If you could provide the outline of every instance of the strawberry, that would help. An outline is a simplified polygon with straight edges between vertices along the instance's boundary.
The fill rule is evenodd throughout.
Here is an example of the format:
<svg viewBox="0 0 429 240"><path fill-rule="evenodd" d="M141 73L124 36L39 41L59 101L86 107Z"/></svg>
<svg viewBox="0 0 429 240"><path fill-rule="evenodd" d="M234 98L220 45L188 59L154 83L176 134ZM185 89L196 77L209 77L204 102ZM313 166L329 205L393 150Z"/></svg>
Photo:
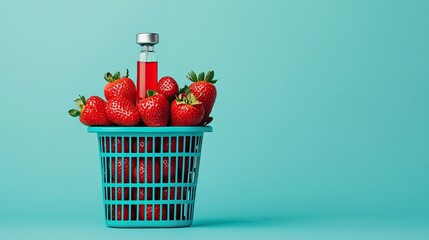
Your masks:
<svg viewBox="0 0 429 240"><path fill-rule="evenodd" d="M162 77L158 82L158 86L157 91L167 97L167 98L170 102L178 92L180 90L179 89L178 85L174 78L173 78L169 76L164 76L166 77Z"/></svg>
<svg viewBox="0 0 429 240"><path fill-rule="evenodd" d="M185 161L184 163L183 161L183 157L178 157L176 161L176 157L171 157L169 162L168 157L164 157L163 160L163 173L162 178L163 176L163 182L172 182L172 183L176 182L176 175L177 177L177 182L188 182L189 172L191 171L189 168L189 157L184 157ZM170 179L169 181L168 174L170 174Z"/></svg>
<svg viewBox="0 0 429 240"><path fill-rule="evenodd" d="M152 90L148 90L146 98L139 101L137 105L142 121L148 126L158 127L161 126L167 126L169 117L169 104L168 100L164 95L160 93L154 92Z"/></svg>
<svg viewBox="0 0 429 240"><path fill-rule="evenodd" d="M168 157L164 157L163 160L162 164L163 170L163 181L165 182L169 182L168 176L170 173L170 178L171 182L175 182L176 176L176 159L175 157L171 157L170 161ZM182 162L181 160L181 157L179 157L180 161L178 163L180 166ZM179 174L180 176L182 175L180 174Z"/></svg>
<svg viewBox="0 0 429 240"><path fill-rule="evenodd" d="M129 181L130 162L128 157L125 157L123 163L122 162L122 158L120 157L116 158L112 157L111 162L111 166L112 182L122 183L122 175L125 183L128 183ZM132 165L133 173L134 175L135 164L135 160L133 157L132 161Z"/></svg>
<svg viewBox="0 0 429 240"><path fill-rule="evenodd" d="M140 188L139 191L139 200L152 200L153 198L153 192L152 188L148 187L147 189L143 188Z"/></svg>
<svg viewBox="0 0 429 240"><path fill-rule="evenodd" d="M168 188L166 187L164 187L162 193L162 199L165 200L184 200L185 198L183 193L182 195L182 187L177 187L177 195L175 189L175 187L170 187L170 193L168 193Z"/></svg>
<svg viewBox="0 0 429 240"><path fill-rule="evenodd" d="M173 153L177 151L178 148L178 152L183 152L184 138L185 137L170 137L171 141L170 142L168 137L164 137L163 140L163 152L171 152ZM177 144L177 139L179 140Z"/></svg>
<svg viewBox="0 0 429 240"><path fill-rule="evenodd" d="M187 78L193 82L189 87L190 91L194 94L199 101L204 105L205 113L204 117L200 124L201 125L206 125L212 121L212 118L209 116L211 112L216 99L217 91L214 85L218 80L213 80L214 76L214 71L208 71L206 75L202 72L197 76L194 71L188 72Z"/></svg>
<svg viewBox="0 0 429 240"><path fill-rule="evenodd" d="M164 187L162 193L162 199L165 200L186 200L186 191L182 191L182 187L170 187L170 189L168 192L168 188ZM181 216L181 204L171 204L169 207L170 216L169 219L172 220L177 219L175 220L180 220ZM175 208L176 210L176 215L174 212Z"/></svg>
<svg viewBox="0 0 429 240"><path fill-rule="evenodd" d="M128 69L126 71L126 75L121 77L119 71L117 72L113 75L109 72L105 74L104 79L109 82L105 85L104 92L104 94L107 100L107 101L118 96L122 96L128 98L130 101L135 102L136 96L136 87L133 81L129 78Z"/></svg>
<svg viewBox="0 0 429 240"><path fill-rule="evenodd" d="M122 96L118 96L109 100L105 106L105 112L108 119L112 122L118 125L123 126L134 126L138 124L140 120L140 117L138 111L133 102L126 98Z"/></svg>
<svg viewBox="0 0 429 240"><path fill-rule="evenodd" d="M140 153L146 153L144 152L150 153L154 152L154 151L158 153L160 152L160 137L140 137L139 136L138 141L136 137L133 137L132 140L132 152L135 153L139 152ZM138 145L138 150L137 148Z"/></svg>
<svg viewBox="0 0 429 240"><path fill-rule="evenodd" d="M168 187L170 188L164 187L162 189L162 195L161 193L160 188L155 188L155 200L160 200L162 197L162 200L186 200L186 188L178 187ZM152 204L148 204L145 209L145 205L139 205L139 220L154 220L152 219L159 220L160 218L160 205L156 204L154 208ZM173 219L180 220L181 218L181 212L182 204L172 204L168 206L167 204L162 204L162 220L167 220L167 210L169 207L170 220L175 220ZM147 188L147 194L144 194L144 188L140 188L140 196L139 200L152 200L152 188ZM135 200L134 196L132 200ZM144 196L147 195L147 198ZM173 212L176 210L176 213ZM154 216L151 215L154 214Z"/></svg>
<svg viewBox="0 0 429 240"><path fill-rule="evenodd" d="M137 178L137 174L138 174L138 178L140 183L146 183L146 179L148 183L152 183L154 181L158 183L160 182L160 163L158 158L155 158L155 168L153 168L153 159L149 156L146 160L147 161L147 165L145 165L145 159L144 158L140 158L139 168L138 173L133 168L132 173L133 171L133 182L135 178L136 180Z"/></svg>
<svg viewBox="0 0 429 240"><path fill-rule="evenodd" d="M137 139L138 138L133 138L132 143L132 152L135 153L139 152L140 153L144 153L148 152L149 153L153 152L153 138L149 137L147 138L143 137L139 137L138 142L137 144ZM157 142L157 138L155 138L155 142ZM137 151L137 146L138 144L138 149Z"/></svg>
<svg viewBox="0 0 429 240"><path fill-rule="evenodd" d="M129 138L127 137L121 138L123 137L106 137L105 140L106 141L102 140L102 145L103 149L105 144L106 148L105 146L105 152L110 153L122 153L123 149L125 153L126 152L129 152Z"/></svg>
<svg viewBox="0 0 429 240"><path fill-rule="evenodd" d="M73 117L79 116L81 123L88 126L106 126L111 125L110 121L107 118L105 114L105 108L106 102L101 98L97 96L91 96L86 100L84 96L79 96L79 98L75 100L80 110L73 109L69 110L69 114Z"/></svg>
<svg viewBox="0 0 429 240"><path fill-rule="evenodd" d="M203 118L205 112L203 104L197 100L195 96L190 92L184 93L179 94L176 98L171 104L170 110L171 124L173 126L192 126L199 125Z"/></svg>
<svg viewBox="0 0 429 240"><path fill-rule="evenodd" d="M123 205L123 208L122 205L114 205L111 207L112 213L112 220L129 220L129 205ZM135 214L132 210L131 215L133 220L135 220ZM117 208L117 212L116 210Z"/></svg>
<svg viewBox="0 0 429 240"><path fill-rule="evenodd" d="M183 175L183 183L192 182L191 172L192 173L193 171L193 158L189 157L184 157L184 165L179 157L179 174L182 179L182 173Z"/></svg>
<svg viewBox="0 0 429 240"><path fill-rule="evenodd" d="M122 187L117 187L115 192L115 188L113 186L107 193L107 199L110 200L122 200L122 193L123 191L124 196L123 199L125 200L129 200L129 188L127 187L124 188L124 192L123 190L122 192Z"/></svg>
<svg viewBox="0 0 429 240"><path fill-rule="evenodd" d="M138 188L132 188L132 195L131 199L134 200L152 200L153 198L153 188L151 187L146 187L148 188L142 187ZM137 189L139 193L138 196L137 198ZM128 200L127 198L126 200Z"/></svg>
<svg viewBox="0 0 429 240"><path fill-rule="evenodd" d="M171 142L170 142L168 137L164 137L163 140L163 152L188 152L192 151L195 147L194 148L195 142L195 137L191 142L189 136L187 137L180 136L178 137L171 137ZM186 143L186 148L184 151L184 146Z"/></svg>
<svg viewBox="0 0 429 240"><path fill-rule="evenodd" d="M163 145L162 152L166 153L171 152L169 153L182 152L190 152L194 151L196 139L194 138L180 136L178 137L170 137L172 138L164 137L163 140ZM191 170L189 167L189 157L184 157L184 166L183 163L183 157L178 157L178 173L177 171L178 177L178 182L182 182L182 177L184 182L188 182L188 177ZM172 182L175 181L176 167L176 157L171 157L171 168L170 172L171 176L170 179ZM168 158L163 158L163 177L164 181L168 181L168 176L164 174L168 174ZM192 161L191 164L192 167Z"/></svg>
<svg viewBox="0 0 429 240"><path fill-rule="evenodd" d="M154 208L152 204L148 204L146 207L146 212L145 209L145 205L139 205L139 220L149 220L147 221L156 220L160 220L160 212L161 212L160 208L161 208L159 204L155 204L154 206ZM162 209L162 220L167 220L167 209L168 208L164 207Z"/></svg>

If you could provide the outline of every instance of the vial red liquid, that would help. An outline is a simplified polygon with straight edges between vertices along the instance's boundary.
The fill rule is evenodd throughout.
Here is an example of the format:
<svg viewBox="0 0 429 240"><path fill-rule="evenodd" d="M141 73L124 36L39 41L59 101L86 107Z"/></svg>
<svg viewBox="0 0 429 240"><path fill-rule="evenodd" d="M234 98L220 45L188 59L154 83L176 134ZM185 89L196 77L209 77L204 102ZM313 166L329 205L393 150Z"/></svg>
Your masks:
<svg viewBox="0 0 429 240"><path fill-rule="evenodd" d="M157 76L158 62L144 62L138 61L137 64L137 100L141 99L146 98L147 90L156 90L157 88Z"/></svg>

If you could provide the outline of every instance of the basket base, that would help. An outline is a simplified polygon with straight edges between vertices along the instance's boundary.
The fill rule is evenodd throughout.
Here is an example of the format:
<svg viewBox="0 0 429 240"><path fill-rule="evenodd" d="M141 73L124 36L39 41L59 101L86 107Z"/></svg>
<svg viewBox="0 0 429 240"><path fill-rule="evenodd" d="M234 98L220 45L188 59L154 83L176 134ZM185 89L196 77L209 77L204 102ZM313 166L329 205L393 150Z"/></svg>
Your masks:
<svg viewBox="0 0 429 240"><path fill-rule="evenodd" d="M187 227L191 226L193 221L191 220L186 221L182 220L175 221L173 220L165 221L167 220L161 221L112 221L106 220L105 223L107 227L116 228L170 228Z"/></svg>

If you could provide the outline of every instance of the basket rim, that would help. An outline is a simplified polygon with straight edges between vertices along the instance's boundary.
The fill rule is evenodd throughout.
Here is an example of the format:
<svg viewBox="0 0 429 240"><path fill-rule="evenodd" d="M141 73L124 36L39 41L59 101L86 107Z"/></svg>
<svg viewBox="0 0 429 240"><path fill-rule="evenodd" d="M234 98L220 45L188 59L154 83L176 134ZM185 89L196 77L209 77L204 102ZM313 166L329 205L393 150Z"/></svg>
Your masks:
<svg viewBox="0 0 429 240"><path fill-rule="evenodd" d="M213 130L211 126L203 126L181 127L175 127L177 126L171 127L172 126L164 127L144 127L146 126L138 127L131 127L111 126L99 126L95 127L88 127L87 131L90 133L108 132L109 133L165 133L178 133L201 132L212 132Z"/></svg>

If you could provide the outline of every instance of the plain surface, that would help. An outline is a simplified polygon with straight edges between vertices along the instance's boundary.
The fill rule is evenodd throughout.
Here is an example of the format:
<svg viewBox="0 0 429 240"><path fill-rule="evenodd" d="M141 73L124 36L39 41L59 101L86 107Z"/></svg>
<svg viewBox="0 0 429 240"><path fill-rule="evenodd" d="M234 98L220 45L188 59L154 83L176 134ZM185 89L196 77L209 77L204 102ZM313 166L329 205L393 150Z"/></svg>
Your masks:
<svg viewBox="0 0 429 240"><path fill-rule="evenodd" d="M160 229L154 228L142 229L138 228L132 229L106 228L101 221L81 220L76 219L59 221L43 220L36 222L21 221L17 222L0 222L0 239L126 239L203 239L283 239L300 240L315 239L319 240L340 239L352 240L356 239L375 240L401 240L405 239L422 240L427 240L429 235L429 221L425 220L407 219L398 220L386 219L363 219L331 218L311 216L291 216L287 217L272 217L255 219L231 218L196 220L193 226L189 228L180 228Z"/></svg>
<svg viewBox="0 0 429 240"><path fill-rule="evenodd" d="M368 238L404 236L429 236L424 228L429 215L429 107L429 44L429 1L381 0L342 1L338 0L268 1L110 1L22 1L0 4L0 83L1 134L0 139L0 208L1 234L29 236L23 229L30 228L39 236L52 230L67 239L77 235L108 236L112 234L139 235L142 231L134 231L105 229L102 223L100 170L95 135L86 132L86 128L67 114L79 94L103 96L104 72L129 69L132 77L136 75L136 63L140 48L135 42L136 32L158 32L161 40L155 47L159 60L159 76L171 75L182 85L191 83L184 76L192 69L198 72L215 70L218 99L212 112L214 133L205 133L195 210L196 218L209 222L227 219L250 221L261 218L286 217L285 222L253 224L232 223L169 231L151 230L144 233L159 235L180 232L181 236L235 235L251 238L271 232L280 238L329 237L343 239L347 237ZM320 220L292 221L287 216L309 216L322 216ZM91 219L87 225L73 219ZM366 219L382 219L368 225Z"/></svg>

